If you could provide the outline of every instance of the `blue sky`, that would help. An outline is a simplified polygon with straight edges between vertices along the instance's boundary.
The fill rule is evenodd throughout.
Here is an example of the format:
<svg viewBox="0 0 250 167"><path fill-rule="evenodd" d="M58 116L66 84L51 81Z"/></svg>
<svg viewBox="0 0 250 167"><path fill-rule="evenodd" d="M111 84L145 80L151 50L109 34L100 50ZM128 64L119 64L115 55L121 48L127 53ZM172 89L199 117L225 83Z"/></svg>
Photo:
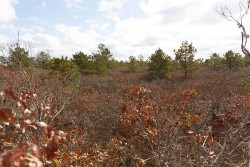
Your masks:
<svg viewBox="0 0 250 167"><path fill-rule="evenodd" d="M17 33L20 33L21 44L28 45L32 48L34 54L39 51L48 51L53 57L70 56L79 50L89 54L96 51L98 43L104 43L111 51L117 60L126 59L133 54L135 56L142 55L146 58L152 54L159 47L174 58L173 50L178 48L183 40L187 40L192 43L198 50L196 57L203 58L207 58L214 52L222 54L229 50L240 52L240 31L234 23L227 21L214 10L225 4L229 6L235 16L239 15L238 1L232 0L165 0L0 0L0 44L5 45L11 44L17 40ZM249 15L244 21L248 31L250 27Z"/></svg>

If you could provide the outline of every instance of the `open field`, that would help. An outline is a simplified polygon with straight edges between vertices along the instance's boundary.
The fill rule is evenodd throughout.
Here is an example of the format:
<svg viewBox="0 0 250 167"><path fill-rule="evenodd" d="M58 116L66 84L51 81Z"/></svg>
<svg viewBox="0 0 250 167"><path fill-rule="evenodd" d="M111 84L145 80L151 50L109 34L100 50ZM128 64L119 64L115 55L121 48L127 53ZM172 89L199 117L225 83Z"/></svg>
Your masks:
<svg viewBox="0 0 250 167"><path fill-rule="evenodd" d="M208 68L200 68L187 78L182 76L182 72L168 79L148 80L146 70L140 70L134 73L129 72L128 67L118 67L110 71L109 75L105 76L89 75L83 75L75 79L68 79L62 76L51 75L45 70L36 69L31 73L24 73L1 67L0 87L3 92L1 96L2 101L1 106L1 152L13 149L12 155L4 155L10 158L14 156L20 157L26 152L30 153L34 161L49 165L56 164L62 166L66 164L76 166L211 166L235 166L242 163L246 165L249 161L247 143L249 136L249 104L250 96L246 77L250 70L249 68L242 68L236 71L220 70L212 70ZM25 164L24 159L17 158L17 162ZM40 154L30 148L39 148ZM10 108L12 113L7 114ZM19 151L13 150L18 147Z"/></svg>

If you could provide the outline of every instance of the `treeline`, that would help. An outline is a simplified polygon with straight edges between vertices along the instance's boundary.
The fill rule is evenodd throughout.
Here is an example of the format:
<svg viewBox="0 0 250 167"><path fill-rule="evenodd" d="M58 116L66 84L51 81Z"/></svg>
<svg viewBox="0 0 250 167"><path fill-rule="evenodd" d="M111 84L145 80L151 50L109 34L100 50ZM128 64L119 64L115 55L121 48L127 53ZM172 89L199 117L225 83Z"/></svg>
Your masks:
<svg viewBox="0 0 250 167"><path fill-rule="evenodd" d="M192 44L187 41L183 41L181 45L178 49L174 50L175 58L173 59L160 48L155 51L149 58L146 62L147 68L148 73L150 78L166 78L171 77L171 74L174 74L175 71L179 70L183 71L183 75L186 77L191 74L195 70L201 67L205 67L209 68L213 70L227 69L230 71L234 71L242 67L247 67L250 63L250 59L248 55L243 56L243 55L239 53L235 53L231 50L227 51L226 53L221 56L217 53L212 53L208 59L195 59L194 56L197 50ZM131 56L128 63L130 71L135 72L139 68L137 64L142 64L141 59L137 59L133 56Z"/></svg>
<svg viewBox="0 0 250 167"><path fill-rule="evenodd" d="M206 59L204 63L207 67L210 67L214 70L219 69L225 67L227 67L230 71L232 70L236 70L240 68L241 67L247 67L250 63L250 57L246 55L244 56L241 55L243 54L233 52L231 49L221 56L219 54L215 53L212 54L209 59Z"/></svg>
<svg viewBox="0 0 250 167"><path fill-rule="evenodd" d="M14 45L9 46L7 50L8 56L1 56L1 63L9 67L26 69L37 68L45 69L49 69L55 72L58 72L62 74L71 74L72 72L86 74L101 74L99 75L107 74L109 69L113 68L117 62L114 58L110 50L103 44L98 44L98 49L96 53L92 53L92 55L88 55L80 51L72 55L72 60L65 56L61 56L61 58L52 58L49 53L42 51L38 53L35 57L31 57L29 51L23 47L21 47L19 43L12 44Z"/></svg>
<svg viewBox="0 0 250 167"><path fill-rule="evenodd" d="M90 55L86 54L82 51L77 52L73 54L71 59L63 56L60 58L52 58L49 53L42 51L38 53L35 57L31 57L29 51L18 43L9 46L7 49L8 56L0 56L0 63L12 68L27 69L38 68L47 70L51 70L52 73L58 73L64 75L77 75L81 74L85 75L88 74L107 75L110 69L120 66L127 66L130 72L135 72L139 70L147 70L149 78L169 78L176 70L183 71L183 75L186 77L201 66L210 68L215 70L228 68L229 71L236 70L241 67L245 67L250 64L250 60L248 56L243 56L239 53L234 53L231 49L222 56L216 53L212 54L209 59L195 59L194 56L197 50L192 44L187 41L183 41L181 45L178 49L174 50L175 58L173 59L160 48L158 48L146 61L141 55L138 57L130 56L128 61L119 61L115 60L110 50L103 44L99 44L96 52Z"/></svg>

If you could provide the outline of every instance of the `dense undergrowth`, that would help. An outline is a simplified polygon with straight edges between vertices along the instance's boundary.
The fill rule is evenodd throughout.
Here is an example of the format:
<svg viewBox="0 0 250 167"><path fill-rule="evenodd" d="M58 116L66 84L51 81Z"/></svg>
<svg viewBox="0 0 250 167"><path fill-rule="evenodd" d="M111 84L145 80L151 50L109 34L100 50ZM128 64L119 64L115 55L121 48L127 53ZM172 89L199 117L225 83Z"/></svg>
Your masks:
<svg viewBox="0 0 250 167"><path fill-rule="evenodd" d="M169 79L155 80L148 81L143 70L128 74L127 69L119 68L113 69L108 76L84 75L74 79L59 75L54 75L45 70L36 69L25 72L1 67L0 77L0 165L5 167L12 166L133 166L137 167L152 166L247 166L250 160L248 147L250 138L249 126L250 114L250 93L248 85L248 78L249 68L242 68L238 71L218 70L213 70L206 68L201 68L187 78L176 75Z"/></svg>

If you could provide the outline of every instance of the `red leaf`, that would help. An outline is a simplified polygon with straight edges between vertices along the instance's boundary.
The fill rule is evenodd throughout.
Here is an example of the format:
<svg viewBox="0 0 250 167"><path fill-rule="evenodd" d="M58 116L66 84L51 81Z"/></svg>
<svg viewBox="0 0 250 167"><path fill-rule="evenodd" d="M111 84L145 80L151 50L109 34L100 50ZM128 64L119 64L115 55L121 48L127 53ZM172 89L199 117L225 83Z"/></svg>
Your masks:
<svg viewBox="0 0 250 167"><path fill-rule="evenodd" d="M136 93L140 91L140 87L136 85L132 86L130 89L131 93Z"/></svg>
<svg viewBox="0 0 250 167"><path fill-rule="evenodd" d="M63 157L63 161L65 164L69 164L70 162L70 157L66 154L64 154Z"/></svg>
<svg viewBox="0 0 250 167"><path fill-rule="evenodd" d="M13 98L14 99L19 99L13 94L15 93L11 90L5 90L5 94Z"/></svg>
<svg viewBox="0 0 250 167"><path fill-rule="evenodd" d="M7 121L8 119L8 117L3 110L0 110L0 120Z"/></svg>
<svg viewBox="0 0 250 167"><path fill-rule="evenodd" d="M12 162L13 162L18 159L22 156L24 156L25 155L23 151L20 149L16 149L12 151L7 151L1 154L0 157L0 167L11 167Z"/></svg>
<svg viewBox="0 0 250 167"><path fill-rule="evenodd" d="M213 140L211 140L208 142L212 145L215 144L216 141L212 139Z"/></svg>
<svg viewBox="0 0 250 167"><path fill-rule="evenodd" d="M45 128L46 133L48 138L50 139L50 138L54 136L52 134L55 132L51 130L53 129L52 128L48 126L49 127Z"/></svg>
<svg viewBox="0 0 250 167"><path fill-rule="evenodd" d="M12 110L10 109L0 109L0 122L1 120L5 121L9 121L7 120L12 119L14 122L13 113L12 115Z"/></svg>
<svg viewBox="0 0 250 167"><path fill-rule="evenodd" d="M201 137L199 137L199 142L202 143L204 142L204 139Z"/></svg>
<svg viewBox="0 0 250 167"><path fill-rule="evenodd" d="M55 140L56 139L52 138L47 145L46 150L47 154L47 158L48 160L52 160L55 156L55 154L58 150L58 145Z"/></svg>
<svg viewBox="0 0 250 167"><path fill-rule="evenodd" d="M120 105L122 111L126 111L127 107L125 103L122 101L121 100Z"/></svg>

